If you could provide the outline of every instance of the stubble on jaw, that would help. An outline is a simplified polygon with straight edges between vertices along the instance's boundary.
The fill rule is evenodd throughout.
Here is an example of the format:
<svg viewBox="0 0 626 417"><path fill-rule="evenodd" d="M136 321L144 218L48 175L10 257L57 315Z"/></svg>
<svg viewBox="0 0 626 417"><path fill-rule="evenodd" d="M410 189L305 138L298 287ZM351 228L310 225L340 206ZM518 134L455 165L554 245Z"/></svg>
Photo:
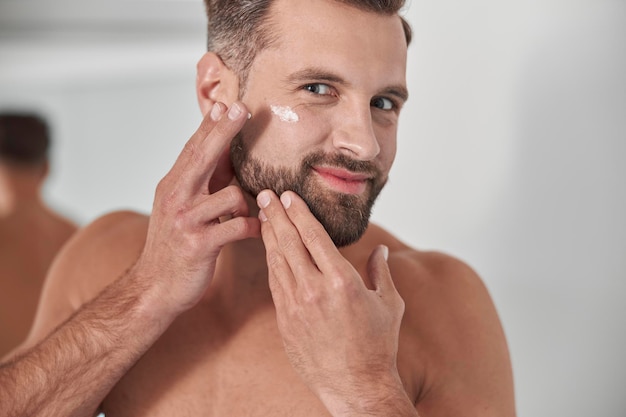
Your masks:
<svg viewBox="0 0 626 417"><path fill-rule="evenodd" d="M241 132L240 133L232 140L230 152L236 177L243 190L254 196L264 189L273 190L278 196L289 189L302 197L315 217L322 224L337 247L347 246L358 241L367 229L373 205L385 184L386 179L378 168L371 162L353 160L342 154L331 155L320 152L314 152L305 156L296 170L280 165L272 165L251 156ZM322 165L343 168L353 172L366 173L372 177L368 182L365 194L361 196L339 193L320 186L311 167Z"/></svg>

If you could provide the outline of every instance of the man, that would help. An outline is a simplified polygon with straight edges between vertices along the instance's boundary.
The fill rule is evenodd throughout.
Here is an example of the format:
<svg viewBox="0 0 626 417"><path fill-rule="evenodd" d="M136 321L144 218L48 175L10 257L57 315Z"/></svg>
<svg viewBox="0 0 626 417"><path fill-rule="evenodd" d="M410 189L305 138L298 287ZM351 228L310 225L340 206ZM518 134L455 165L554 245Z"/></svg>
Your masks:
<svg viewBox="0 0 626 417"><path fill-rule="evenodd" d="M74 224L50 209L41 199L41 188L47 177L49 167L48 152L50 141L47 125L39 116L12 112L0 114L0 358L21 343L26 337L33 321L42 286L48 269L57 252L76 230Z"/></svg>
<svg viewBox="0 0 626 417"><path fill-rule="evenodd" d="M493 305L481 281L467 266L445 255L414 251L367 220L374 198L386 180L395 154L398 114L407 95L405 85L406 53L410 32L397 13L403 2L315 0L277 0L269 2L209 1L209 51L198 64L197 92L204 119L170 171L158 185L150 219L133 213L115 213L96 221L77 235L56 262L30 340L0 374L0 405L20 415L91 415L99 405L106 416L385 416L514 415L511 372L505 340Z"/></svg>

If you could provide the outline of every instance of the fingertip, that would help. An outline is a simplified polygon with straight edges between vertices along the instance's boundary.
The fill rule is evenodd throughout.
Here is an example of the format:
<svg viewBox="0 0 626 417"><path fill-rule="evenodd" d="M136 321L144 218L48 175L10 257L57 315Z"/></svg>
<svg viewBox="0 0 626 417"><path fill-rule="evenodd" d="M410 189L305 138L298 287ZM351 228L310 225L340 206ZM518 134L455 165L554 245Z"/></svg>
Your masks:
<svg viewBox="0 0 626 417"><path fill-rule="evenodd" d="M231 120L236 120L242 113L242 111L238 103L233 103L230 108L228 114L228 118Z"/></svg>
<svg viewBox="0 0 626 417"><path fill-rule="evenodd" d="M280 197L280 200L284 208L287 209L291 206L292 200L291 192L287 191L283 193L282 193Z"/></svg>
<svg viewBox="0 0 626 417"><path fill-rule="evenodd" d="M389 249L386 245L380 244L373 250L370 256L370 261L373 266L387 264L388 259L389 255Z"/></svg>
<svg viewBox="0 0 626 417"><path fill-rule="evenodd" d="M232 104L228 112L228 118L233 121L243 117L247 120L251 118L251 114L248 110L244 103L240 101L236 101L232 103Z"/></svg>
<svg viewBox="0 0 626 417"><path fill-rule="evenodd" d="M224 113L226 109L226 107L223 103L219 102L215 102L212 107L210 111L210 118L215 122L219 121Z"/></svg>
<svg viewBox="0 0 626 417"><path fill-rule="evenodd" d="M262 209L266 208L270 203L271 201L271 195L269 190L262 190L257 196L256 200L259 208Z"/></svg>
<svg viewBox="0 0 626 417"><path fill-rule="evenodd" d="M389 253L389 248L385 245L380 245L379 247L385 261L388 261Z"/></svg>
<svg viewBox="0 0 626 417"><path fill-rule="evenodd" d="M304 201L300 195L293 191L289 190L287 190L282 193L280 197L281 202L286 210L287 208L292 207L294 203L299 204L304 204L308 206L308 204Z"/></svg>
<svg viewBox="0 0 626 417"><path fill-rule="evenodd" d="M391 279L390 276L389 266L387 262L389 254L388 246L380 244L371 253L368 262L368 270L371 281L377 289L382 290L388 286L387 281Z"/></svg>

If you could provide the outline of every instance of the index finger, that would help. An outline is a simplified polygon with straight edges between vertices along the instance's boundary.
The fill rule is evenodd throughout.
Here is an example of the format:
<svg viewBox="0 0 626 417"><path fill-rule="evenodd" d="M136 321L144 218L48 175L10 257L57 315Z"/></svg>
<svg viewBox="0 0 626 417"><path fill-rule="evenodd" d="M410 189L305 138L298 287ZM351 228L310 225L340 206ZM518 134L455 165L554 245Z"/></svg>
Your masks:
<svg viewBox="0 0 626 417"><path fill-rule="evenodd" d="M265 243L267 236L275 237L274 241L277 245L270 245L271 241L266 241L266 249L268 252L268 256L279 257L272 252L277 252L286 259L286 264L289 266L296 281L312 276L319 272L312 260L311 255L307 250L297 229L292 223L278 199L274 193L268 190L264 190L256 197L263 214L262 221L262 230ZM269 229L268 225L272 225Z"/></svg>
<svg viewBox="0 0 626 417"><path fill-rule="evenodd" d="M346 262L323 226L313 215L310 211L306 203L295 193L291 191L286 191L279 197L282 203L288 216L300 235L301 239L312 258L321 272L325 274L332 273L331 267L335 266L339 262Z"/></svg>
<svg viewBox="0 0 626 417"><path fill-rule="evenodd" d="M195 194L199 190L208 193L208 183L224 150L243 126L248 117L248 110L242 102L237 101L227 110L223 103L216 102L213 107L204 118L200 126L185 145L183 150L174 164L168 175L177 178L177 188L188 194Z"/></svg>

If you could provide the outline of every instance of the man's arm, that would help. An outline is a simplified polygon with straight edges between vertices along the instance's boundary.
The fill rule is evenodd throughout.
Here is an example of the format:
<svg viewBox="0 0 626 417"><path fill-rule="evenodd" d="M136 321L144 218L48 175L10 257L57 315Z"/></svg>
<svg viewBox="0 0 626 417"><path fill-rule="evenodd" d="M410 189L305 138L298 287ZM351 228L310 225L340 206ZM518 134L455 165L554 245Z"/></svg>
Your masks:
<svg viewBox="0 0 626 417"><path fill-rule="evenodd" d="M41 343L0 367L0 414L10 416L92 416L99 404L113 386L160 335L173 317L164 317L152 306L155 302L149 288L139 283L134 273L130 272L106 288L102 294L82 308Z"/></svg>
<svg viewBox="0 0 626 417"><path fill-rule="evenodd" d="M224 178L223 170L229 168L220 166L231 139L245 123L247 111L243 103L235 103L227 114L224 104L217 103L187 144L171 170L159 183L143 249L137 261L126 274L106 287L102 293L81 308L41 342L0 367L0 415L15 416L90 416L113 386L162 333L179 314L195 305L212 281L217 256L225 243L257 236L260 232L258 219L248 218L248 208L240 189L215 183L212 178ZM228 216L230 220L219 222L223 216Z"/></svg>

